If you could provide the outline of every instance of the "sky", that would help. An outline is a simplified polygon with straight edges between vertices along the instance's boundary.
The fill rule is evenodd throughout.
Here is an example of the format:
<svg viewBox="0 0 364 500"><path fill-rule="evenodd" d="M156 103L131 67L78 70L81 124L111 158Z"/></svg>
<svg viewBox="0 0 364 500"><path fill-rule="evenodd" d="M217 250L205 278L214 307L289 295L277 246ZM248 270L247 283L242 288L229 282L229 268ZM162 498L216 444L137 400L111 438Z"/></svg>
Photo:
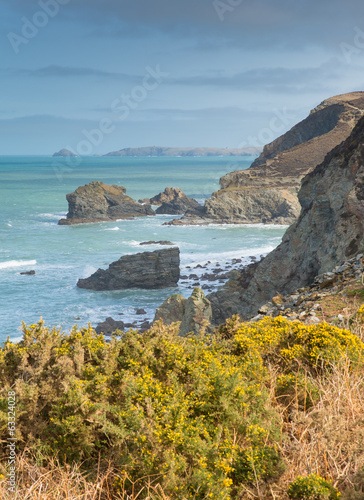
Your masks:
<svg viewBox="0 0 364 500"><path fill-rule="evenodd" d="M262 146L280 135L306 116L311 109L330 96L364 89L364 1L358 0L136 0L0 0L0 155L48 155L65 147L81 154L102 154L127 147L158 146L189 147L236 147Z"/></svg>

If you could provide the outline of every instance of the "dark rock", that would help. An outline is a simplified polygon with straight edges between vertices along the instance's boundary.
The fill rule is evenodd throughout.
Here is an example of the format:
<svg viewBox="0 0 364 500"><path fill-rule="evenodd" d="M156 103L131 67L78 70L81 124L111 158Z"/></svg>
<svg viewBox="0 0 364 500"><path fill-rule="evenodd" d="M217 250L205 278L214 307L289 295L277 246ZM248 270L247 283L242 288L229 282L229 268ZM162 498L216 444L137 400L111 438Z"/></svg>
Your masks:
<svg viewBox="0 0 364 500"><path fill-rule="evenodd" d="M155 241L151 240L149 241L141 242L140 245L154 245L156 244L161 245L172 246L175 244L169 241L165 240Z"/></svg>
<svg viewBox="0 0 364 500"><path fill-rule="evenodd" d="M98 324L95 330L97 334L101 334L102 333L106 335L111 335L114 331L119 330L123 331L126 325L121 321L117 321L110 317L107 317L105 321Z"/></svg>
<svg viewBox="0 0 364 500"><path fill-rule="evenodd" d="M139 329L140 332L144 332L150 329L152 325L147 319L140 324Z"/></svg>
<svg viewBox="0 0 364 500"><path fill-rule="evenodd" d="M141 308L142 309L136 309L136 315L143 315L147 314L145 310Z"/></svg>
<svg viewBox="0 0 364 500"><path fill-rule="evenodd" d="M70 225L74 224L95 222L108 221L119 219L128 219L156 214L149 205L142 205L138 203L130 197L126 195L126 188L115 185L107 185L99 181L94 181L86 185L79 187L72 193L66 195L69 207L69 211L66 218L59 221L59 225Z"/></svg>
<svg viewBox="0 0 364 500"><path fill-rule="evenodd" d="M108 269L105 270L99 269L91 276L85 279L80 279L77 284L78 287L94 290L118 290L131 288L154 289L176 286L180 276L179 263L180 265L179 248L177 247L123 256L117 261L110 264Z"/></svg>
<svg viewBox="0 0 364 500"><path fill-rule="evenodd" d="M196 200L185 196L182 198L178 198L174 200L167 202L163 203L156 211L157 214L168 214L175 215L189 213L198 213L201 206Z"/></svg>
<svg viewBox="0 0 364 500"><path fill-rule="evenodd" d="M174 215L181 214L185 214L185 212L190 211L194 213L199 213L199 209L203 207L195 200L186 196L184 192L179 188L172 187L172 188L167 187L164 191L155 196L149 200L149 203L153 205L160 205L156 212L158 214L170 214Z"/></svg>
<svg viewBox="0 0 364 500"><path fill-rule="evenodd" d="M33 270L28 271L20 272L21 275L35 275L35 271Z"/></svg>

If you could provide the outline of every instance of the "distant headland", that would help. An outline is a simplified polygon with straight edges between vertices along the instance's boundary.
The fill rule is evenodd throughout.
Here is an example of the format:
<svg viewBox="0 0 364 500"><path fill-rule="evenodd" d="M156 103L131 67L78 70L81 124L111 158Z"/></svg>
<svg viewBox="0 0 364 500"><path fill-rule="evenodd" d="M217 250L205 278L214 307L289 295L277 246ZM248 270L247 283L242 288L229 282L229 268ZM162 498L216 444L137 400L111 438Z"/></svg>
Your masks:
<svg viewBox="0 0 364 500"><path fill-rule="evenodd" d="M137 157L197 157L220 156L228 157L231 156L259 156L263 149L259 147L233 148L219 148L197 147L192 148L184 147L159 147L154 146L150 147L126 148L108 153L102 156L114 156ZM52 155L55 157L74 157L78 155L68 149L64 148Z"/></svg>
<svg viewBox="0 0 364 500"><path fill-rule="evenodd" d="M126 148L106 154L105 156L123 156L166 157L183 157L220 156L258 156L263 149L258 147L236 148L218 148L196 147L192 148L186 147L161 147L151 146L153 147Z"/></svg>

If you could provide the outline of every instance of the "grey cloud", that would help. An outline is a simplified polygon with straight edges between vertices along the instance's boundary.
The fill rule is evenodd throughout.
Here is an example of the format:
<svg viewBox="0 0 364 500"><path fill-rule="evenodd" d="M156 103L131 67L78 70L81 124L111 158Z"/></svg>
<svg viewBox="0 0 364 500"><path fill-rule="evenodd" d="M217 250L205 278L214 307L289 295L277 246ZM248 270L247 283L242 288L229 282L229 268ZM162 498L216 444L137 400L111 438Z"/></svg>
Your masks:
<svg viewBox="0 0 364 500"><path fill-rule="evenodd" d="M339 73L339 68L328 64L315 68L258 68L236 73L232 75L199 75L188 77L181 77L172 79L168 82L175 85L198 86L210 86L220 88L229 88L239 90L263 90L273 92L280 92L315 91L322 89L328 88L328 82L337 77Z"/></svg>
<svg viewBox="0 0 364 500"><path fill-rule="evenodd" d="M289 0L244 0L234 8L229 8L227 0L218 0L228 6L222 22L215 8L216 0L102 0L72 0L61 8L59 20L63 17L82 20L83 25L112 27L112 30L119 23L123 28L119 30L120 36L129 36L136 28L141 34L143 29L160 31L167 33L173 32L174 36L188 36L192 34L200 39L209 34L217 38L233 38L236 43L246 43L251 49L271 42L284 47L306 43L316 43L329 46L351 36L351 31L364 17L364 3L360 0L347 0L344 8L342 0L332 0L328 3L315 0L303 0L296 2ZM20 14L31 14L38 5L28 0L11 0L12 9L17 8ZM9 8L9 0L0 0L4 4Z"/></svg>
<svg viewBox="0 0 364 500"><path fill-rule="evenodd" d="M65 77L63 78L74 77L99 77L111 79L121 79L133 82L139 77L133 75L129 75L124 73L110 72L100 70L95 68L73 67L52 65L41 68L35 69L20 69L12 70L12 72L22 76L37 77L54 77L58 78Z"/></svg>

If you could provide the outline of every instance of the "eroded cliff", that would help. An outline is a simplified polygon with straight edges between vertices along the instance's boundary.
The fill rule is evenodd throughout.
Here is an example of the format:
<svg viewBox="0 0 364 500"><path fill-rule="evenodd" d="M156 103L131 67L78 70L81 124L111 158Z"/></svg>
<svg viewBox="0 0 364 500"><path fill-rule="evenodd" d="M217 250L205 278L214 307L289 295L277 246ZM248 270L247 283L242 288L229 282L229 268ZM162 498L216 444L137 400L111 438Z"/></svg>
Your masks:
<svg viewBox="0 0 364 500"><path fill-rule="evenodd" d="M351 258L364 249L364 118L361 118L348 138L341 144L332 150L320 164L304 178L298 196L301 207L301 212L297 221L287 230L280 245L254 268L249 268L238 274L217 292L208 296L213 305L214 322L219 323L236 312L246 319L256 314L260 306L279 293L286 294L311 283L317 275L330 271L336 266Z"/></svg>
<svg viewBox="0 0 364 500"><path fill-rule="evenodd" d="M205 203L204 213L199 216L188 214L180 220L174 220L172 224L203 224L211 222L220 223L265 223L290 224L296 220L300 212L300 206L297 195L303 177L323 161L327 153L347 138L364 112L364 92L355 92L329 98L312 110L309 116L273 142L265 146L263 153L254 162L248 170L231 172L220 179L221 189L213 194Z"/></svg>

